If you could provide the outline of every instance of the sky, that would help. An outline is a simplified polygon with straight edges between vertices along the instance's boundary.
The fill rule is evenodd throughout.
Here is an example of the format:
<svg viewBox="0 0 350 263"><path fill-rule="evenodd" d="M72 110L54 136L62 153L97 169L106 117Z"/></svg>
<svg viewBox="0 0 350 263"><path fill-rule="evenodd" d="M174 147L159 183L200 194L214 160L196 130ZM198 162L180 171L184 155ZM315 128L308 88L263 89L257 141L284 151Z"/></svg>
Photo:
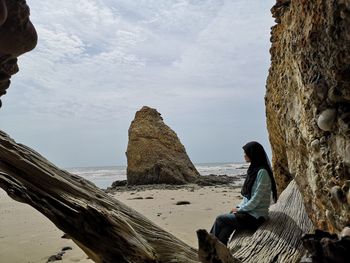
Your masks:
<svg viewBox="0 0 350 263"><path fill-rule="evenodd" d="M0 128L18 142L29 146L60 167L67 168L71 167L125 165L129 126L137 111L145 105L157 109L162 115L164 122L176 132L193 163L221 162L243 162L242 146L247 142L253 140L261 142L271 157L266 124L264 100L266 80L270 63L270 28L274 23L269 11L275 0L66 0L52 0L48 1L26 0L31 9L31 19L37 30L39 39L36 49L19 57L20 72L12 77L12 83L6 95L2 97L3 106L0 110Z"/></svg>

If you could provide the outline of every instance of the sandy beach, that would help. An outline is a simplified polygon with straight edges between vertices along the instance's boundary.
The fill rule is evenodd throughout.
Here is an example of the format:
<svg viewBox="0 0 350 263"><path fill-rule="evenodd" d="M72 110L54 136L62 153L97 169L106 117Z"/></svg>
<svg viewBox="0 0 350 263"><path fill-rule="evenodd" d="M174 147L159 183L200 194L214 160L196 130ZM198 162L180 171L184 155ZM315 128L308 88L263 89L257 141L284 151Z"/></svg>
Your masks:
<svg viewBox="0 0 350 263"><path fill-rule="evenodd" d="M232 206L240 202L239 188L224 186L211 186L201 187L194 185L175 190L161 189L145 190L139 189L128 191L119 191L113 194L115 198L133 208L141 213L161 227L173 234L191 246L197 247L196 230L202 228L209 230L213 221L217 215L229 211ZM33 208L28 205L17 202L8 197L5 191L0 190L0 254L1 262L22 263L47 262L49 257L58 253L65 247L73 248L65 251L60 262L92 262L81 249L70 240L62 238L63 232L54 226L55 225ZM189 201L188 205L175 205L180 201Z"/></svg>

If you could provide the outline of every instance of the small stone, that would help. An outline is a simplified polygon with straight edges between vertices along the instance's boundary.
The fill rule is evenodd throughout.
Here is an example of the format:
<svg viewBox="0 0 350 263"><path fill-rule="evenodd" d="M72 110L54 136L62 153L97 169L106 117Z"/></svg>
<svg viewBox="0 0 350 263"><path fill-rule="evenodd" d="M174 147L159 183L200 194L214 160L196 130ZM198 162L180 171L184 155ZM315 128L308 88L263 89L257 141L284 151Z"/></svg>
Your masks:
<svg viewBox="0 0 350 263"><path fill-rule="evenodd" d="M350 227L346 227L341 231L340 236L341 238L346 237L350 237Z"/></svg>
<svg viewBox="0 0 350 263"><path fill-rule="evenodd" d="M65 233L60 237L66 239L71 239L70 235L66 233Z"/></svg>
<svg viewBox="0 0 350 263"><path fill-rule="evenodd" d="M331 131L333 126L335 122L336 116L336 110L334 109L325 109L319 116L317 122L318 127L322 130L325 131Z"/></svg>
<svg viewBox="0 0 350 263"><path fill-rule="evenodd" d="M179 201L175 204L178 205L187 205L191 203L188 201Z"/></svg>
<svg viewBox="0 0 350 263"><path fill-rule="evenodd" d="M128 200L141 200L144 198L142 197L138 196L140 197L128 198Z"/></svg>
<svg viewBox="0 0 350 263"><path fill-rule="evenodd" d="M72 247L68 246L66 246L62 248L62 251L72 250Z"/></svg>
<svg viewBox="0 0 350 263"><path fill-rule="evenodd" d="M53 262L58 260L62 260L62 256L58 255L53 255L49 257L47 261L48 262Z"/></svg>

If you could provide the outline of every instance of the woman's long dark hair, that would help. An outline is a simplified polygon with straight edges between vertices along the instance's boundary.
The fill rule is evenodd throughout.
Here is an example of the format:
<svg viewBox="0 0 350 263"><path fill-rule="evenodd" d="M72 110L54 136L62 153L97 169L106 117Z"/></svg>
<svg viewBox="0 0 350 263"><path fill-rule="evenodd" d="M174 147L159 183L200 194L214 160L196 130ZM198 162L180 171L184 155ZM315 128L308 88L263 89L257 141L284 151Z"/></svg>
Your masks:
<svg viewBox="0 0 350 263"><path fill-rule="evenodd" d="M268 172L271 182L271 188L274 202L278 201L277 200L277 191L276 184L274 179L272 170L266 153L262 145L257 142L253 141L243 146L244 152L249 158L251 162L247 172L247 176L244 182L241 192L243 196L249 199L251 198L251 194L252 188L257 176L257 174L260 169L264 169Z"/></svg>

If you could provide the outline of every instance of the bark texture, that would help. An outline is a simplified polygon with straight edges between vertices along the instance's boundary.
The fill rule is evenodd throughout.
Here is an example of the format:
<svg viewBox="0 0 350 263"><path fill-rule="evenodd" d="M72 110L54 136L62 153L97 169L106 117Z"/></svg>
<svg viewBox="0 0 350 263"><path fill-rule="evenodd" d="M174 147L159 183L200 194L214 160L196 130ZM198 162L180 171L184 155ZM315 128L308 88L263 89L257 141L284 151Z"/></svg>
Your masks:
<svg viewBox="0 0 350 263"><path fill-rule="evenodd" d="M235 233L230 240L229 247L234 257L244 262L257 262L261 263L278 262L298 262L306 251L302 245L301 238L304 234L312 232L314 228L312 223L307 214L304 207L302 196L295 182L296 181L292 181L280 196L278 202L270 207L269 219L250 236L248 232ZM250 252L255 250L255 254Z"/></svg>
<svg viewBox="0 0 350 263"><path fill-rule="evenodd" d="M350 115L350 1L338 0L293 1L287 0L278 0L272 11L277 23L272 29L271 36L271 66L267 82L266 105L267 122L270 141L273 152L273 165L280 193L292 179L296 181L302 193L307 212L317 228L334 232L340 232L350 221Z"/></svg>
<svg viewBox="0 0 350 263"><path fill-rule="evenodd" d="M305 234L313 231L313 226L305 211L301 194L295 182L296 181L292 181L281 195L277 203L270 207L269 219L255 231L237 231L233 234L229 243L228 248L219 241L215 237L203 230L197 231L199 243L199 257L203 263L237 263L241 262L254 263L263 263L278 262L282 263L289 262L299 262L306 251L302 244L301 237Z"/></svg>

